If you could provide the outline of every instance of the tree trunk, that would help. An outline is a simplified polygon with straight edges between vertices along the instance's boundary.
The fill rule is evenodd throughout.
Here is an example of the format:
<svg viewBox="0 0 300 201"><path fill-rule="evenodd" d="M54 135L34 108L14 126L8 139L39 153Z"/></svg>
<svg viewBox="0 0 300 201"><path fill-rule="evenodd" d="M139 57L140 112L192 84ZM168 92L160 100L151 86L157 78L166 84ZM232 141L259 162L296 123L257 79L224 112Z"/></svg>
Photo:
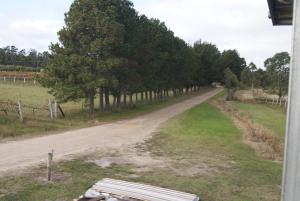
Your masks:
<svg viewBox="0 0 300 201"><path fill-rule="evenodd" d="M146 91L145 94L146 102L150 101L149 100L148 91Z"/></svg>
<svg viewBox="0 0 300 201"><path fill-rule="evenodd" d="M103 105L104 101L103 98L104 100L103 92L103 87L100 87L99 92L99 112L102 112L104 109L104 103Z"/></svg>
<svg viewBox="0 0 300 201"><path fill-rule="evenodd" d="M151 89L149 93L150 98L150 102L153 102L153 93Z"/></svg>
<svg viewBox="0 0 300 201"><path fill-rule="evenodd" d="M127 93L128 92L124 91L123 98L123 103L125 107L127 104Z"/></svg>
<svg viewBox="0 0 300 201"><path fill-rule="evenodd" d="M130 94L129 99L129 106L132 107L133 105L133 96L134 95Z"/></svg>
<svg viewBox="0 0 300 201"><path fill-rule="evenodd" d="M145 101L144 100L144 92L141 92L141 102Z"/></svg>
<svg viewBox="0 0 300 201"><path fill-rule="evenodd" d="M121 107L121 95L120 93L117 97L117 109L118 111Z"/></svg>
<svg viewBox="0 0 300 201"><path fill-rule="evenodd" d="M95 112L94 103L94 93L92 92L90 92L89 97L89 116L92 117L94 116L94 110Z"/></svg>
<svg viewBox="0 0 300 201"><path fill-rule="evenodd" d="M113 110L116 110L116 101L117 97L115 95L113 98L113 107L112 105Z"/></svg>
<svg viewBox="0 0 300 201"><path fill-rule="evenodd" d="M137 105L138 101L138 93L136 93L136 101L135 101Z"/></svg>
<svg viewBox="0 0 300 201"><path fill-rule="evenodd" d="M105 109L107 112L110 111L110 102L109 95L109 91L106 87L104 91L105 97Z"/></svg>

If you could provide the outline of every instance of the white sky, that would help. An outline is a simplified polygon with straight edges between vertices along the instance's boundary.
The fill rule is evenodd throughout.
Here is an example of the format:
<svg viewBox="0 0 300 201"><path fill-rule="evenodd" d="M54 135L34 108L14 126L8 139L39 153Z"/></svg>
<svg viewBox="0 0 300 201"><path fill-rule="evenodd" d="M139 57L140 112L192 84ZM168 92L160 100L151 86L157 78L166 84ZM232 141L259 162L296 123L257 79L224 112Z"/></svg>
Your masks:
<svg viewBox="0 0 300 201"><path fill-rule="evenodd" d="M190 43L193 43L199 39L216 44L221 50L228 49L237 49L240 53L242 57L245 57L248 63L254 61L259 67L263 67L264 60L277 52L284 51L290 51L291 47L291 27L273 27L268 16L267 0L253 0L249 1L243 0L134 0L135 7L140 14L145 14L149 17L157 18L164 22L176 35ZM33 48L41 51L48 50L48 47L51 42L57 42L57 32L63 25L64 12L67 12L72 0L0 0L0 47L10 45L15 45L20 49L24 48L27 49Z"/></svg>

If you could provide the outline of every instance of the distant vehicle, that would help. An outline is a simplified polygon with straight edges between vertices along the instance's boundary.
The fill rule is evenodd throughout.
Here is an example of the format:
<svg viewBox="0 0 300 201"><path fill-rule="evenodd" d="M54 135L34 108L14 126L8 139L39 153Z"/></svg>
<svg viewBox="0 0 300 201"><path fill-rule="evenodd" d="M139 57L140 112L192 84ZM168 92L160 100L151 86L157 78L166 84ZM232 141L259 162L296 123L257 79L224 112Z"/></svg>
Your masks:
<svg viewBox="0 0 300 201"><path fill-rule="evenodd" d="M219 82L213 82L212 85L213 87L220 88L222 87L222 84Z"/></svg>

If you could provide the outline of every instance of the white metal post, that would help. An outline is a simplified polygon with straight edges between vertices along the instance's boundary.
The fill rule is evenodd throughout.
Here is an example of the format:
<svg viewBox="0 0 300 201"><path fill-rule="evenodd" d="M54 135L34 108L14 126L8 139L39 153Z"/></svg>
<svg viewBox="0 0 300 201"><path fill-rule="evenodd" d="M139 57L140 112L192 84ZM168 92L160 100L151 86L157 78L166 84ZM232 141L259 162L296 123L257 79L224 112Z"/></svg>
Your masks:
<svg viewBox="0 0 300 201"><path fill-rule="evenodd" d="M284 169L282 191L282 201L300 201L300 0L294 0L294 24L292 57L290 75L289 102L288 109L287 122L286 137L285 152Z"/></svg>

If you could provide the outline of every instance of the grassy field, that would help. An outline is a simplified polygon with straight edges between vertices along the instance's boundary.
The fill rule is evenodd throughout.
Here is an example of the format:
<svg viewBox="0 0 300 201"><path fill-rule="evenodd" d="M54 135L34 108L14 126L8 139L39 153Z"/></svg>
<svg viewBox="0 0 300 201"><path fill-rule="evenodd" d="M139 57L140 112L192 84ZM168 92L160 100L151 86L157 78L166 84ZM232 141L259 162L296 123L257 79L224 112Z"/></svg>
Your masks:
<svg viewBox="0 0 300 201"><path fill-rule="evenodd" d="M153 103L140 103L136 105L136 108L132 109L124 109L120 112L102 113L98 113L94 119L90 119L86 111L87 110L83 105L83 101L66 103L61 105L66 115L66 119L57 119L54 123L49 117L49 111L37 111L34 116L31 109L23 111L25 118L25 122L23 123L19 122L17 113L9 113L7 117L4 113L0 111L0 139L11 137L29 136L56 131L62 131L100 124L106 122L134 117L145 113L150 112L181 101L198 94L197 93L179 97L166 99L166 100ZM49 98L53 98L47 93L47 89L38 86L17 84L6 84L0 83L0 101L11 100L15 102L21 99L22 104L42 107L48 105ZM209 89L203 89L201 93L206 91ZM96 108L98 102L96 99Z"/></svg>
<svg viewBox="0 0 300 201"><path fill-rule="evenodd" d="M247 115L257 123L262 125L269 129L279 136L282 141L284 140L285 133L286 115L286 111L282 108L276 106L272 106L263 104L252 104L248 103L234 102L234 106Z"/></svg>
<svg viewBox="0 0 300 201"><path fill-rule="evenodd" d="M139 146L142 151L150 151L152 157L161 158L170 165L162 168L154 167L147 171L135 171L135 165L114 165L108 168L101 168L94 164L82 159L56 164L55 168L56 180L50 184L44 181L45 172L43 168L37 169L23 176L0 178L0 200L7 201L20 200L24 201L35 200L70 200L80 195L94 183L102 178L107 177L151 184L201 195L202 201L275 201L279 200L282 168L280 164L262 159L256 155L254 150L242 143L240 131L234 125L232 121L208 102L196 107L176 117L165 123L157 134L144 145Z"/></svg>

